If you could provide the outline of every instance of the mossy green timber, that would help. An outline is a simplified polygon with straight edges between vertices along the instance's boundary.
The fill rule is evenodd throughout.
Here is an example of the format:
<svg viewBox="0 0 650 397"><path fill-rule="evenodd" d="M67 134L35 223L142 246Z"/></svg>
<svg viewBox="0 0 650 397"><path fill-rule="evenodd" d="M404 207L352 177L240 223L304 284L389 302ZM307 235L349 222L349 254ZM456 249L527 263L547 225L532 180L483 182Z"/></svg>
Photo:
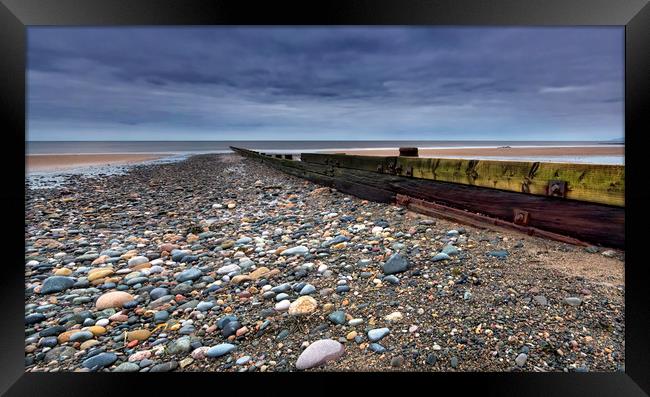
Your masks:
<svg viewBox="0 0 650 397"><path fill-rule="evenodd" d="M377 172L401 176L462 184L544 196L548 195L549 182L560 181L567 185L563 197L569 199L625 207L625 175L624 166L614 165L580 164L536 162L451 159L386 156L387 157L337 154L306 154L301 155L302 161L339 167Z"/></svg>

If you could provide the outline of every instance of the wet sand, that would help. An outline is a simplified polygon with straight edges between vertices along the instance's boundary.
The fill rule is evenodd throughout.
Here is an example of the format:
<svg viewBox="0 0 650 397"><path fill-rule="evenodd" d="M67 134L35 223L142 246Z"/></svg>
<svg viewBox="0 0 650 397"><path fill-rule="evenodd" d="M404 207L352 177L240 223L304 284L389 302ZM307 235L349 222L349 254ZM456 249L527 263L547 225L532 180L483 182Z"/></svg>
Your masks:
<svg viewBox="0 0 650 397"><path fill-rule="evenodd" d="M27 172L57 171L62 170L80 167L116 165L121 165L137 163L145 161L159 159L165 155L159 154L147 154L141 153L139 154L61 154L29 155L26 156L26 166Z"/></svg>
<svg viewBox="0 0 650 397"><path fill-rule="evenodd" d="M448 156L491 156L497 157L508 156L522 157L533 156L624 156L624 146L620 146L574 147L516 147L504 148L500 147L484 148L453 148L419 149L419 157L425 157ZM399 149L375 149L361 150L357 149L345 150L329 151L326 153L344 153L350 155L385 156L395 156L399 154Z"/></svg>

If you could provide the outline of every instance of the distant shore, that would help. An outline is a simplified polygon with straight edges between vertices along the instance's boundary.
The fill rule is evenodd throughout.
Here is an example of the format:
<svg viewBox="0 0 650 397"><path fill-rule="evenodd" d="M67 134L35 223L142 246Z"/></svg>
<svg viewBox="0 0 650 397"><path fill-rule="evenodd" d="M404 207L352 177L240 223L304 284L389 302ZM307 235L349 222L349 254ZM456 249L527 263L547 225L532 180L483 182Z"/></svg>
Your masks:
<svg viewBox="0 0 650 397"><path fill-rule="evenodd" d="M419 148L419 157L454 156L476 156L501 157L505 156L512 157L543 156L624 156L624 146L613 146L577 146L555 147L543 147L539 146L533 147L491 147L459 148ZM343 153L351 155L386 156L395 156L399 154L399 149L352 149L329 151L327 153Z"/></svg>
<svg viewBox="0 0 650 397"><path fill-rule="evenodd" d="M133 164L145 161L154 160L164 157L164 154L142 153L132 153L126 154L52 154L26 155L26 168L27 172L44 172L57 171L80 167L98 166L119 165Z"/></svg>

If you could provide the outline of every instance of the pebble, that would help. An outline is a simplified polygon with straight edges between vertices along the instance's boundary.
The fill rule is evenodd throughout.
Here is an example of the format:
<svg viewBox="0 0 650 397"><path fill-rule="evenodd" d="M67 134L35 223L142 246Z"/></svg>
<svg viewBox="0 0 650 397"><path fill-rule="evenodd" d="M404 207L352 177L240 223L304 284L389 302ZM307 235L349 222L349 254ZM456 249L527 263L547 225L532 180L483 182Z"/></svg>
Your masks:
<svg viewBox="0 0 650 397"><path fill-rule="evenodd" d="M337 324L341 325L345 323L346 319L346 317L345 312L341 311L335 311L331 313L330 313L328 317L329 320L334 323Z"/></svg>
<svg viewBox="0 0 650 397"><path fill-rule="evenodd" d="M117 355L113 353L103 352L91 357L87 359L82 362L82 366L91 370L96 369L100 369L109 366L114 363L118 359Z"/></svg>
<svg viewBox="0 0 650 397"><path fill-rule="evenodd" d="M309 252L308 248L304 246L299 246L291 248L281 251L281 255L285 256L296 255L303 255Z"/></svg>
<svg viewBox="0 0 650 397"><path fill-rule="evenodd" d="M409 262L399 254L397 253L391 256L386 262L383 266L383 272L388 275L396 273L400 273L406 271L409 266Z"/></svg>
<svg viewBox="0 0 650 397"><path fill-rule="evenodd" d="M296 363L296 368L300 370L304 370L322 365L329 361L337 360L343 355L345 350L343 345L336 341L329 339L324 339L311 343L300 355Z"/></svg>
<svg viewBox="0 0 650 397"><path fill-rule="evenodd" d="M170 343L167 348L168 353L174 355L189 353L191 349L190 340L190 336L184 336Z"/></svg>
<svg viewBox="0 0 650 397"><path fill-rule="evenodd" d="M506 258L509 254L509 252L505 250L493 250L495 251L490 251L486 254L489 256L500 258Z"/></svg>
<svg viewBox="0 0 650 397"><path fill-rule="evenodd" d="M528 357L527 354L523 353L521 353L516 357L515 362L517 366L522 367L524 366L526 362Z"/></svg>
<svg viewBox="0 0 650 397"><path fill-rule="evenodd" d="M390 332L389 328L380 328L376 329L371 329L368 333L368 337L372 342L376 342L380 340L389 334Z"/></svg>
<svg viewBox="0 0 650 397"><path fill-rule="evenodd" d="M61 292L66 290L72 287L75 283L74 278L62 276L53 276L46 279L43 283L40 293L43 294L49 294Z"/></svg>
<svg viewBox="0 0 650 397"><path fill-rule="evenodd" d="M386 352L386 348L381 345L377 343L371 343L369 346L369 347L373 352L378 353L384 353Z"/></svg>
<svg viewBox="0 0 650 397"><path fill-rule="evenodd" d="M140 369L139 365L136 364L131 362L124 362L118 366L112 371L115 372L138 372Z"/></svg>
<svg viewBox="0 0 650 397"><path fill-rule="evenodd" d="M565 303L571 306L575 306L573 307L579 306L582 302L583 301L579 298L575 297L568 297L564 299Z"/></svg>
<svg viewBox="0 0 650 397"><path fill-rule="evenodd" d="M202 271L200 269L196 268L191 268L181 272L176 278L177 281L181 283L186 281L195 280L199 279L202 275Z"/></svg>
<svg viewBox="0 0 650 397"><path fill-rule="evenodd" d="M131 294L123 291L113 291L104 294L99 297L95 303L96 309L101 310L109 308L121 308L124 303L135 300Z"/></svg>
<svg viewBox="0 0 650 397"><path fill-rule="evenodd" d="M398 322L402 320L403 318L403 316L401 312L394 312L384 317L385 320L389 322Z"/></svg>
<svg viewBox="0 0 650 397"><path fill-rule="evenodd" d="M307 284L300 290L299 294L302 295L308 295L313 293L317 290L316 289L313 285L309 284Z"/></svg>
<svg viewBox="0 0 650 397"><path fill-rule="evenodd" d="M163 363L155 365L151 368L149 372L169 372L174 370L179 367L178 366L178 362L174 361L170 361L170 362Z"/></svg>
<svg viewBox="0 0 650 397"><path fill-rule="evenodd" d="M317 301L313 298L309 296L301 296L292 303L290 305L288 309L289 314L293 316L298 316L307 315L312 313L316 310L318 306Z"/></svg>
<svg viewBox="0 0 650 397"><path fill-rule="evenodd" d="M207 350L206 355L208 357L212 358L216 358L222 356L231 352L236 349L236 346L228 343L223 343L212 347Z"/></svg>
<svg viewBox="0 0 650 397"><path fill-rule="evenodd" d="M276 311L280 311L280 312L289 310L291 303L288 299L285 299L275 304L274 308Z"/></svg>
<svg viewBox="0 0 650 397"><path fill-rule="evenodd" d="M451 259L449 255L443 252L436 254L431 260L434 262Z"/></svg>

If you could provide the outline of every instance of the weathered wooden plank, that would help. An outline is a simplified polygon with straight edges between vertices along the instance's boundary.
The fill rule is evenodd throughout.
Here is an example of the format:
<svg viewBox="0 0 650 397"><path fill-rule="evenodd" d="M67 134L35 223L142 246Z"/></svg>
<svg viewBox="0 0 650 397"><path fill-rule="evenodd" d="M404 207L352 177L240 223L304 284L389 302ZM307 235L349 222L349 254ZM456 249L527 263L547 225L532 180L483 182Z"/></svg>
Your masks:
<svg viewBox="0 0 650 397"><path fill-rule="evenodd" d="M612 165L580 164L533 162L447 159L403 157L389 156L384 157L335 154L301 154L302 161L348 168L447 182L546 196L550 181L562 181L566 183L566 199L620 206L625 205L625 177L624 166Z"/></svg>
<svg viewBox="0 0 650 397"><path fill-rule="evenodd" d="M260 156L253 152L241 152L251 157L257 158L282 171L320 183L363 198L384 202L392 200L399 194L461 210L467 210L512 223L515 218L515 209L529 213L527 226L552 233L571 236L580 240L617 247L624 247L624 208L545 196L526 194L461 184L405 177L318 163L284 160Z"/></svg>
<svg viewBox="0 0 650 397"><path fill-rule="evenodd" d="M276 158L259 156L255 152L247 151L236 151L246 156L262 162L291 175L297 176L325 186L333 187L343 192L348 193L361 198L378 202L391 203L395 201L395 193L387 190L338 178L334 178L323 173L313 172L302 166L300 162ZM324 168L319 171L323 172Z"/></svg>
<svg viewBox="0 0 650 397"><path fill-rule="evenodd" d="M398 204L403 205L416 212L451 220L476 227L484 228L491 224L516 230L529 235L534 235L568 243L576 245L587 246L588 244L577 239L531 227L518 225L511 222L507 222L496 218L491 218L481 214L476 214L437 204L416 199L398 194L396 198Z"/></svg>

